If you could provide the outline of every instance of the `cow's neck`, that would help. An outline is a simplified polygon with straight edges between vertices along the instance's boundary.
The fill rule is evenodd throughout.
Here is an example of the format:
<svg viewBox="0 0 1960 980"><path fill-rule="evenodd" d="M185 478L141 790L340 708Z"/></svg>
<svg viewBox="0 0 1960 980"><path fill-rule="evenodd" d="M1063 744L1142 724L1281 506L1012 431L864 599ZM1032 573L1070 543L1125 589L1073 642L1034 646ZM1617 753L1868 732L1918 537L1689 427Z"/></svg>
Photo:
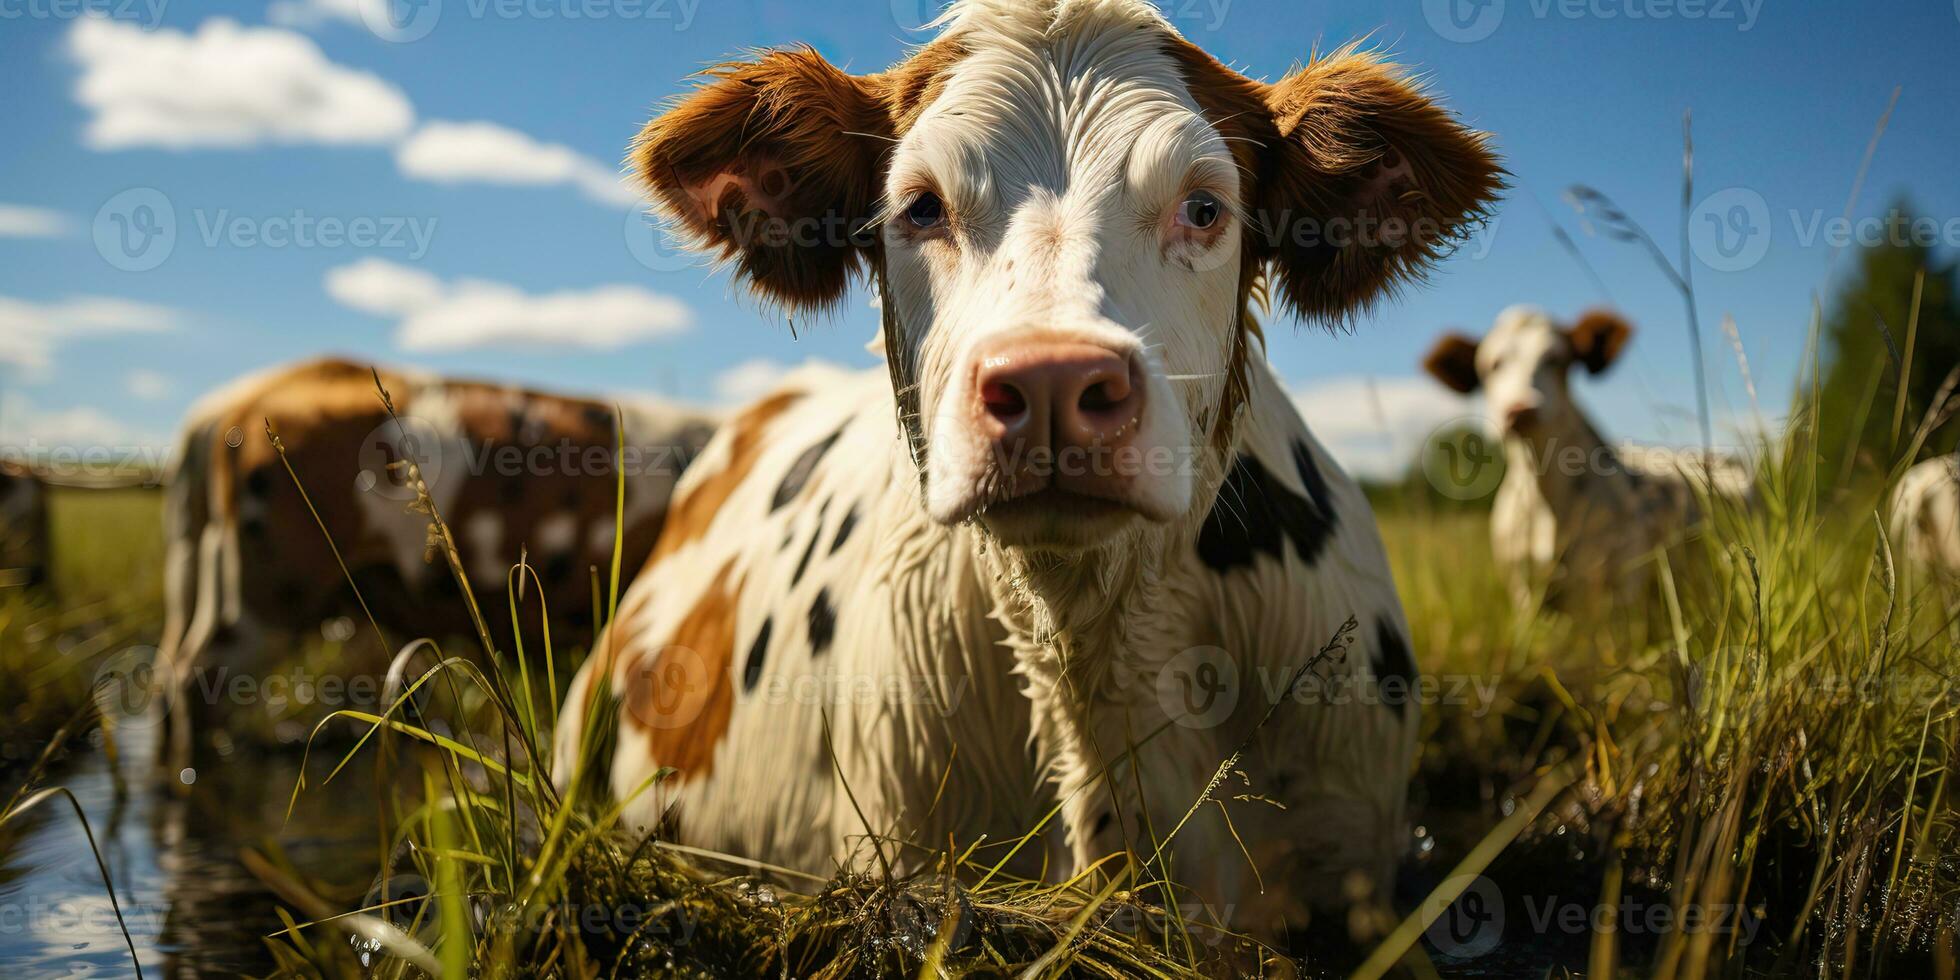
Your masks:
<svg viewBox="0 0 1960 980"><path fill-rule="evenodd" d="M1507 480L1528 479L1556 517L1567 518L1617 502L1632 491L1627 474L1615 450L1606 443L1575 404L1526 436L1512 431L1505 436Z"/></svg>

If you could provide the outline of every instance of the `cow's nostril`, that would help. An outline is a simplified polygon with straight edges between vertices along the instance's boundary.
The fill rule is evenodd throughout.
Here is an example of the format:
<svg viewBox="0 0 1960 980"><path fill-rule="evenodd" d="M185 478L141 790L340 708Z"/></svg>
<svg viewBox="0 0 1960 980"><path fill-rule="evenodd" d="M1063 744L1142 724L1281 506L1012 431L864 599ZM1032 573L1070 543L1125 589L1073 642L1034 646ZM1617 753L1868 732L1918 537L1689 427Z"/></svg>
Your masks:
<svg viewBox="0 0 1960 980"><path fill-rule="evenodd" d="M1018 418L1027 411L1027 401L1022 392L1010 384L995 381L983 384L981 392L982 401L989 415L1003 422L1008 422Z"/></svg>
<svg viewBox="0 0 1960 980"><path fill-rule="evenodd" d="M1118 403L1118 399L1112 396L1109 390L1110 386L1108 382L1102 382L1090 386L1083 391L1079 399L1078 405L1082 410L1092 412L1104 410Z"/></svg>

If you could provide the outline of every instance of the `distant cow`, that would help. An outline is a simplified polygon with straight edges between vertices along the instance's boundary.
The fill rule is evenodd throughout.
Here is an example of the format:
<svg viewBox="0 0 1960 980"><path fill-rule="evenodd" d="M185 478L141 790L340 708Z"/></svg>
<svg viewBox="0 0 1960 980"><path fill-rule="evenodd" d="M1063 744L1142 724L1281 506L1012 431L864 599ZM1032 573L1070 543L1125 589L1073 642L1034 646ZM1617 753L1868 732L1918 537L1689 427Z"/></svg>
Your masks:
<svg viewBox="0 0 1960 980"><path fill-rule="evenodd" d="M1309 908L1380 895L1407 839L1403 802L1419 724L1408 630L1367 499L1307 429L1268 362L1250 298L1266 295L1302 314L1342 319L1426 268L1492 201L1501 174L1485 143L1388 64L1346 49L1270 84L1246 78L1191 44L1142 0L961 0L938 39L886 73L850 76L804 47L724 66L644 129L633 157L641 179L677 225L737 266L758 295L803 308L840 302L855 268L870 268L882 300L885 371L796 377L728 421L684 480L654 558L575 681L560 719L557 778L572 778L591 722L611 746L589 778L622 799L631 826L676 825L676 839L810 871L871 866L875 847L899 870L933 865L932 849L1015 841L1060 806L1047 838L1019 851L1023 868L1060 879L1114 870L1177 831L1164 863L1209 914L1271 939L1304 922ZM647 790L662 766L680 772Z"/></svg>
<svg viewBox="0 0 1960 980"><path fill-rule="evenodd" d="M47 486L28 466L12 461L0 459L0 587L24 586L34 588L46 585L49 574Z"/></svg>
<svg viewBox="0 0 1960 980"><path fill-rule="evenodd" d="M1610 368L1632 335L1632 328L1615 312L1591 311L1564 327L1543 310L1521 305L1504 310L1481 342L1456 333L1442 337L1423 361L1426 371L1460 394L1482 391L1489 422L1502 436L1507 470L1493 503L1491 525L1494 558L1518 606L1525 608L1542 596L1552 608L1589 607L1644 598L1652 578L1656 549L1676 545L1701 518L1700 490L1740 500L1750 494L1748 474L1729 462L1704 463L1702 454L1607 444L1573 398L1567 381L1575 364L1594 376Z"/></svg>
<svg viewBox="0 0 1960 980"><path fill-rule="evenodd" d="M1927 570L1950 582L1960 583L1960 453L1921 461L1906 472L1893 493L1890 526L1902 560L1915 567Z"/></svg>
<svg viewBox="0 0 1960 980"><path fill-rule="evenodd" d="M612 404L389 368L378 369L400 419L385 411L371 365L323 358L247 377L199 402L189 415L168 485L164 636L159 660L168 691L180 693L197 670L225 669L234 675L279 670L281 645L338 617L351 617L361 643L370 635L347 574L393 646L415 637L473 635L472 623L447 561L436 548L405 463L412 460L432 502L456 539L470 585L500 645L508 643L507 573L524 556L539 576L526 590L525 629L535 628L538 598L548 603L557 648L588 642L593 604L589 568L609 569L615 534L616 476L625 472L623 570L637 570L654 545L676 477L712 432L714 420L701 412L641 401L624 405L626 451L614 468L615 418ZM172 735L186 735L191 711L177 711ZM267 434L268 425L286 449L284 464ZM193 711L217 707L207 698L191 698Z"/></svg>

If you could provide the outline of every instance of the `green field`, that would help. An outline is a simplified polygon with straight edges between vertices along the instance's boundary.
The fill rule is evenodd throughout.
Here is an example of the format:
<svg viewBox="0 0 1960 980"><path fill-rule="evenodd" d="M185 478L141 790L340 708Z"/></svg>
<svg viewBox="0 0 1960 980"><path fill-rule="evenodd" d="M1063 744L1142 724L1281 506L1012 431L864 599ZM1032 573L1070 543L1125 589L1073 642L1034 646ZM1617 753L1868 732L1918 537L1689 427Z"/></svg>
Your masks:
<svg viewBox="0 0 1960 980"><path fill-rule="evenodd" d="M1378 494L1380 517L1424 671L1438 682L1411 788L1417 830L1402 907L1355 915L1329 955L1308 961L1307 972L1499 975L1569 970L1591 976L1950 975L1960 868L1951 774L1959 730L1952 598L1893 569L1875 527L1878 488L1822 506L1807 467L1765 468L1755 511L1722 513L1666 567L1652 605L1594 623L1514 611L1490 568L1486 516L1403 491ZM1123 874L1053 886L1007 880L953 856L954 878L753 881L736 865L623 836L601 806L561 803L523 759L549 745L547 695L535 672L456 665L425 679L448 694L427 716L399 716L394 737L325 753L378 752L389 779L323 796L317 784L299 794L297 806L334 806L376 826L434 895L340 916L373 896L315 880L257 847L246 861L298 927L268 942L280 968L297 975L360 976L359 949L373 956L381 974L931 976L948 973L1114 976L1260 971L1261 953L1233 939L1164 923L1161 886ZM158 618L159 500L155 493L63 491L54 501L57 599L13 595L0 608L0 685L28 696L7 698L7 781L60 786L67 763L31 766L53 731L89 729L89 682L102 658L153 638ZM1488 889L1508 916L1501 947L1478 958L1418 938L1464 889ZM581 922L574 908L652 909L637 925Z"/></svg>

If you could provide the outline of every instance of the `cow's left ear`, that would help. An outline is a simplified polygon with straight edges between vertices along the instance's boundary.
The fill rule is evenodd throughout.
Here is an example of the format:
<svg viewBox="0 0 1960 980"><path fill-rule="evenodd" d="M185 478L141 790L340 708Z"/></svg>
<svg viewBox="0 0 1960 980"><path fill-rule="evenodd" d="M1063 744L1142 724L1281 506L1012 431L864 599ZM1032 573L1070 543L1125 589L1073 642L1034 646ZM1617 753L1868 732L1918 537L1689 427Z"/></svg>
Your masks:
<svg viewBox="0 0 1960 980"><path fill-rule="evenodd" d="M1349 47L1321 59L1262 89L1277 141L1267 150L1258 178L1255 226L1247 232L1272 261L1281 293L1297 314L1338 322L1421 275L1487 215L1506 178L1484 134L1467 129L1396 66Z"/></svg>
<svg viewBox="0 0 1960 980"><path fill-rule="evenodd" d="M1577 360L1585 365L1590 374L1602 374L1615 361L1630 338L1632 329L1625 319L1615 312L1604 310L1593 310L1585 313L1566 332Z"/></svg>

